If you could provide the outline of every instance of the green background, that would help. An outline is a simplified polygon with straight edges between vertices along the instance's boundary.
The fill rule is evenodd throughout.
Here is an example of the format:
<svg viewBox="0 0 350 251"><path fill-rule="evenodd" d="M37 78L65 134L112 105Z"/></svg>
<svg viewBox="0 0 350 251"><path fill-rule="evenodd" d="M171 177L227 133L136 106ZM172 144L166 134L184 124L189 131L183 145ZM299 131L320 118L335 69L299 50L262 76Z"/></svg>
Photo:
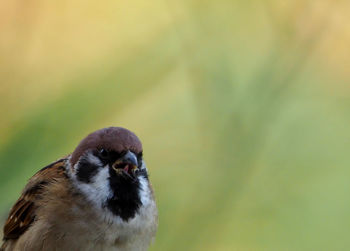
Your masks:
<svg viewBox="0 0 350 251"><path fill-rule="evenodd" d="M151 250L350 250L350 204L349 193L350 99L349 83L350 77L350 5L348 1L274 0L237 0L225 1L109 0L101 2L81 0L55 1L34 0L29 2L4 0L0 8L0 211L3 221L27 181L35 171L72 151L81 139L94 130L112 125L129 128L140 137L144 145L144 152L159 206L159 228Z"/></svg>

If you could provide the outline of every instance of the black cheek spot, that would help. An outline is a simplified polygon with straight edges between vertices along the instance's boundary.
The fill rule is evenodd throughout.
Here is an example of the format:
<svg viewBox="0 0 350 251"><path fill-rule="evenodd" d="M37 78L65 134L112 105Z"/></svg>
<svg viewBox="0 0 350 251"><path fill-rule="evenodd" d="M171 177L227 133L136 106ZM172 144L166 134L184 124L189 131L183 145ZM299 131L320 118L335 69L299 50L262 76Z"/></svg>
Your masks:
<svg viewBox="0 0 350 251"><path fill-rule="evenodd" d="M91 181L92 177L96 175L99 168L99 166L94 165L90 163L83 159L79 162L77 170L77 178L78 180L86 183L90 183Z"/></svg>

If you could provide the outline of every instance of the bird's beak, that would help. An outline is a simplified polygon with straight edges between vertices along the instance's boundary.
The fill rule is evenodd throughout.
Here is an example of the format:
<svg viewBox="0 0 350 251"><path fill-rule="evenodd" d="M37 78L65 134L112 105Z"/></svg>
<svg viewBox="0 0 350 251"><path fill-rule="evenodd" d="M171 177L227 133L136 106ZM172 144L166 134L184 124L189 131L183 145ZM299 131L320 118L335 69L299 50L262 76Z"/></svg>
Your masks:
<svg viewBox="0 0 350 251"><path fill-rule="evenodd" d="M123 156L117 160L113 163L112 168L118 173L124 171L130 174L134 173L137 169L138 171L138 163L136 155L132 152L131 151L127 151L127 153Z"/></svg>

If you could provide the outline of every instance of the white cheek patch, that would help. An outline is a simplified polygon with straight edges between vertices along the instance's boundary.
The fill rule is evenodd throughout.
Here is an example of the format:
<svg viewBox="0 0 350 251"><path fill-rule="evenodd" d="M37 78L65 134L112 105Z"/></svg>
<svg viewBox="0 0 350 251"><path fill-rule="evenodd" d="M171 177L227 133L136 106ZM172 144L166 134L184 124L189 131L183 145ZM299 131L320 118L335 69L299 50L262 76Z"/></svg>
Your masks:
<svg viewBox="0 0 350 251"><path fill-rule="evenodd" d="M89 153L85 155L87 160L89 160L87 161L93 165L98 166L103 166L103 165L100 159L93 154L91 153Z"/></svg>
<svg viewBox="0 0 350 251"><path fill-rule="evenodd" d="M145 170L148 171L146 167L146 165L145 161L142 160L142 164L140 168L141 170Z"/></svg>
<svg viewBox="0 0 350 251"><path fill-rule="evenodd" d="M152 200L149 186L149 182L145 177L141 176L139 177L140 187L139 195L143 206L147 206L150 202ZM140 168L142 170L146 170L147 174L148 172L145 161L143 160L142 159L142 164Z"/></svg>
<svg viewBox="0 0 350 251"><path fill-rule="evenodd" d="M90 202L98 208L100 208L104 206L107 200L113 196L112 192L109 185L109 179L110 175L108 165L103 167L98 167L97 173L92 177L90 182L88 183L81 182L77 179L75 174L70 174L73 180L75 185L86 197ZM91 155L88 156L90 162L90 158L96 162L96 159L101 163L97 158L95 159L91 158ZM76 163L75 169L77 165Z"/></svg>
<svg viewBox="0 0 350 251"><path fill-rule="evenodd" d="M149 187L148 181L145 177L141 176L139 178L140 185L139 194L141 201L141 202L143 206L147 206L150 203L151 199L151 193Z"/></svg>

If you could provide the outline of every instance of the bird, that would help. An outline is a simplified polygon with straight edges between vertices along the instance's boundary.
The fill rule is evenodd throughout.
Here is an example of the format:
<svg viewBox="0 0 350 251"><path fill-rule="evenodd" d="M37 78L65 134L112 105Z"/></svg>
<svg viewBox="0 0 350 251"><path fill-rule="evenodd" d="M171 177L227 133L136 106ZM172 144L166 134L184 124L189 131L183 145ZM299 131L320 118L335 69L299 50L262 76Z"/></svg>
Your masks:
<svg viewBox="0 0 350 251"><path fill-rule="evenodd" d="M133 132L121 127L108 127L96 131L88 135L80 142L72 153L56 161L36 172L29 180L19 198L10 211L3 230L3 242L0 251L15 251L19 250L32 251L60 250L71 251L107 250L140 251L147 250L154 239L158 225L158 213L153 189L149 179L148 171L143 158L143 148L140 140Z"/></svg>

